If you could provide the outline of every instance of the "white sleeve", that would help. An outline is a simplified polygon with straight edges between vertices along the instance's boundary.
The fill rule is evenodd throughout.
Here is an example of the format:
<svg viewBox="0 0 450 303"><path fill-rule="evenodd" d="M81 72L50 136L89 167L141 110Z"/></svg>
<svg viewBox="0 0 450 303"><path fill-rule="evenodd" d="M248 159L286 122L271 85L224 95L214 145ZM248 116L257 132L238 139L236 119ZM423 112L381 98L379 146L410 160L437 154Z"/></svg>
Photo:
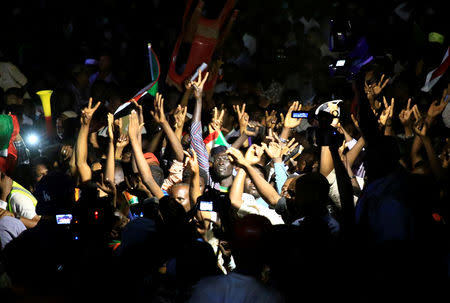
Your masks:
<svg viewBox="0 0 450 303"><path fill-rule="evenodd" d="M241 218L249 214L253 214L260 215L266 217L270 221L272 225L284 224L284 222L279 214L277 214L275 210L257 205L255 198L249 194L243 193L242 198L243 202L240 208L236 214Z"/></svg>
<svg viewBox="0 0 450 303"><path fill-rule="evenodd" d="M37 215L36 212L35 207L32 200L25 195L18 193L13 193L11 196L10 202L12 211L16 216L23 217L28 219L32 219L33 218Z"/></svg>
<svg viewBox="0 0 450 303"><path fill-rule="evenodd" d="M326 177L330 185L329 194L330 199L340 208L341 207L340 198L337 182L336 177L335 170L333 169L327 177Z"/></svg>
<svg viewBox="0 0 450 303"><path fill-rule="evenodd" d="M8 69L10 74L14 80L22 86L23 86L28 82L27 78L23 74L16 66L10 63L9 65L8 63Z"/></svg>

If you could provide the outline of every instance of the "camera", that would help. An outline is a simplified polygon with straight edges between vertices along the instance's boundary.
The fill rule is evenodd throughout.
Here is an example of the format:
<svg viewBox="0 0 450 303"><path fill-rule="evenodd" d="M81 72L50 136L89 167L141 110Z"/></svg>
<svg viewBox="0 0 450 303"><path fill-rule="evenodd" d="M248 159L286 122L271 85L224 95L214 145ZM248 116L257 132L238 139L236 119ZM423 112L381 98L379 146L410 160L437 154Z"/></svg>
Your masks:
<svg viewBox="0 0 450 303"><path fill-rule="evenodd" d="M70 224L72 220L72 214L58 214L60 215L56 215L56 223L59 224Z"/></svg>
<svg viewBox="0 0 450 303"><path fill-rule="evenodd" d="M213 211L213 202L211 201L200 201L199 206L199 210L202 211Z"/></svg>

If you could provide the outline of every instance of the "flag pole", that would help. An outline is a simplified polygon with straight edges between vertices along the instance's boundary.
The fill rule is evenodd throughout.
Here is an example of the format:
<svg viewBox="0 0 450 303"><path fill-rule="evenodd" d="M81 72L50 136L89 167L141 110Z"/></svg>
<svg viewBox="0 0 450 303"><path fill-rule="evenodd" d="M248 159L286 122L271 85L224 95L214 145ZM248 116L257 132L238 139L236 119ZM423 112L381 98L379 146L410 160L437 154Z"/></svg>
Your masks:
<svg viewBox="0 0 450 303"><path fill-rule="evenodd" d="M151 43L149 43L147 44L148 48L148 54L150 67L151 81L153 82L155 79L154 80L153 69L152 56Z"/></svg>

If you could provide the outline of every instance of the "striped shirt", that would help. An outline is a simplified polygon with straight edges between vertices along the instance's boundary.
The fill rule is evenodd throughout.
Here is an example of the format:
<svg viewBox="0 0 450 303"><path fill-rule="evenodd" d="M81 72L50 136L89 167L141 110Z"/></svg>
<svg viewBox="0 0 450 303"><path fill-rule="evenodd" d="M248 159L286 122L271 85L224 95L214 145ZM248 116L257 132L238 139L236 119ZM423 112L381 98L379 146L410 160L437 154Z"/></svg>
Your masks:
<svg viewBox="0 0 450 303"><path fill-rule="evenodd" d="M199 165L199 168L204 170L208 176L207 180L210 180L209 173L209 155L203 140L202 131L202 125L200 121L193 121L191 125L190 132L191 141L190 142L190 147L196 152Z"/></svg>

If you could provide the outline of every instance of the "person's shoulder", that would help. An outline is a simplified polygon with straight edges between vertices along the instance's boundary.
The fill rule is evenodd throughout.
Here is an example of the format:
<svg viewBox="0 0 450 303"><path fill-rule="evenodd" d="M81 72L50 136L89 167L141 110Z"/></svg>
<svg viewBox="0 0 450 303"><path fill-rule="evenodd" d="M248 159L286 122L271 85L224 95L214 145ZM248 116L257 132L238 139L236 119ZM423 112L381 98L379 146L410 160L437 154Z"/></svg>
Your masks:
<svg viewBox="0 0 450 303"><path fill-rule="evenodd" d="M26 228L22 222L20 220L10 216L4 216L0 218L0 230L4 230L3 229L11 231L12 230L22 230L22 231L26 230Z"/></svg>
<svg viewBox="0 0 450 303"><path fill-rule="evenodd" d="M20 192L14 192L10 194L10 202L14 204L32 203L34 203L33 202L30 197Z"/></svg>

